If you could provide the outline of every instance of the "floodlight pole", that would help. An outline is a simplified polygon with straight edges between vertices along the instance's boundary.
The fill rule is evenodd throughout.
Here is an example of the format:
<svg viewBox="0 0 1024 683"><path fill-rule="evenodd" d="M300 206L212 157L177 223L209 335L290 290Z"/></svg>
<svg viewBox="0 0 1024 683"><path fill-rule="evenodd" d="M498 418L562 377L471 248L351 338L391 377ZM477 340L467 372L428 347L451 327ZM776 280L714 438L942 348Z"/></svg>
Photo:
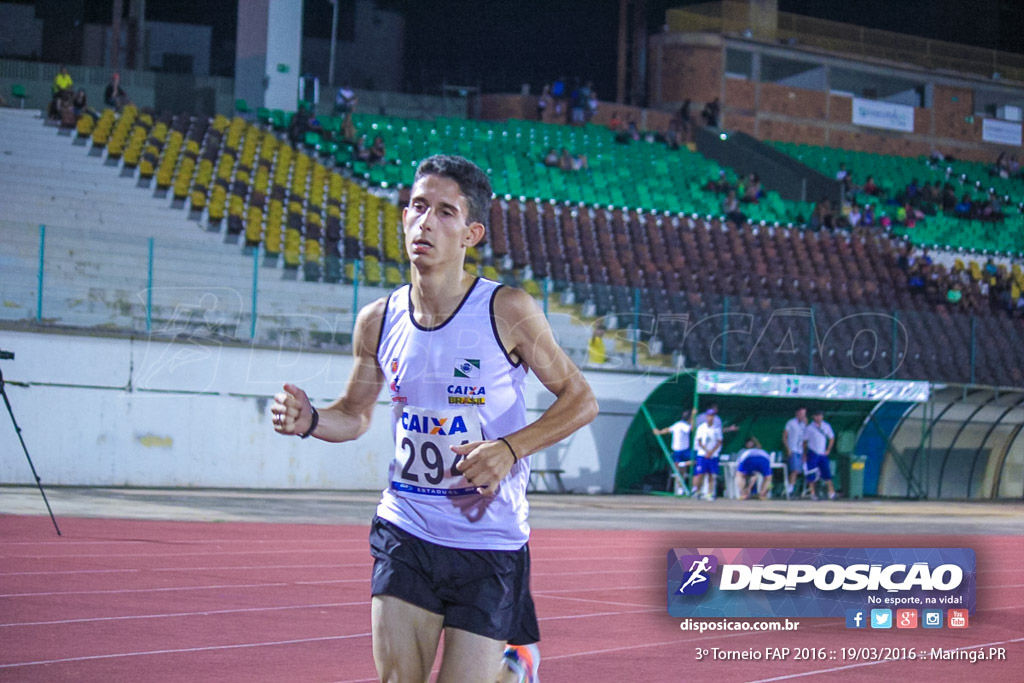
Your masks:
<svg viewBox="0 0 1024 683"><path fill-rule="evenodd" d="M332 14L331 36L330 45L330 59L328 77L328 87L329 95L333 98L335 68L336 46L339 6L338 0L328 0L333 7Z"/></svg>

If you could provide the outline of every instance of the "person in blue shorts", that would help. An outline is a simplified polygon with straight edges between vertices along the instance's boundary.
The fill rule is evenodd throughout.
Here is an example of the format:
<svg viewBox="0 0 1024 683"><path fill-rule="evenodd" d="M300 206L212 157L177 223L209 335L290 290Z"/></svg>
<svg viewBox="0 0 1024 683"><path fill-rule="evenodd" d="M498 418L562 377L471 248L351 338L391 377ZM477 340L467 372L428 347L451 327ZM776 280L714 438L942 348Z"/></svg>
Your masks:
<svg viewBox="0 0 1024 683"><path fill-rule="evenodd" d="M697 459L694 474L693 487L695 495L699 495L706 475L710 478L708 492L702 496L706 500L714 500L716 492L717 478L719 467L719 456L723 441L722 430L715 426L716 413L710 410L705 413L705 421L697 427L694 442L697 454Z"/></svg>
<svg viewBox="0 0 1024 683"><path fill-rule="evenodd" d="M822 409L816 409L812 414L812 420L805 429L805 445L804 474L812 500L819 500L816 488L818 480L824 481L827 487L829 499L835 499L836 495L832 479L832 475L828 456L832 451L835 441L835 434L831 426L823 418L823 413Z"/></svg>
<svg viewBox="0 0 1024 683"><path fill-rule="evenodd" d="M754 437L749 437L745 444L745 449L741 451L737 459L735 478L737 493L741 499L747 500L756 495L759 499L764 500L770 497L772 484L772 468L770 455L762 449L758 440Z"/></svg>
<svg viewBox="0 0 1024 683"><path fill-rule="evenodd" d="M688 412L684 412L679 420L666 428L652 430L655 435L672 434L671 446L672 452L672 459L679 471L680 477L690 467L692 455L690 445L690 438L696 414L696 408ZM677 490L677 494L681 494L682 490Z"/></svg>
<svg viewBox="0 0 1024 683"><path fill-rule="evenodd" d="M788 480L786 484L786 492L788 498L792 495L798 475L803 470L805 432L808 423L807 416L807 411L805 407L798 407L795 412L795 416L786 423L782 437L783 447L787 456L788 474Z"/></svg>

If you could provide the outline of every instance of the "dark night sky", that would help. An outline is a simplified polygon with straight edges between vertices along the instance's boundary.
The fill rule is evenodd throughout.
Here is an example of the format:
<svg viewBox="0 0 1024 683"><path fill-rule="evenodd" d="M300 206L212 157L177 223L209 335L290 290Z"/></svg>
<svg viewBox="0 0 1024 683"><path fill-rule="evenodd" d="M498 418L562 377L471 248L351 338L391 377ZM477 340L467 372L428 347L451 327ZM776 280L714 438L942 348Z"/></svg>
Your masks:
<svg viewBox="0 0 1024 683"><path fill-rule="evenodd" d="M537 84L563 74L593 79L600 94L611 97L615 82L618 0L377 0L379 5L405 15L406 85L412 91L435 89L442 81L463 85L479 85L489 91L515 91L522 82ZM778 0L779 10L989 48L1024 52L1024 0ZM206 24L214 27L215 69L231 74L237 1L233 0L146 0L147 17L152 20ZM316 37L329 37L331 10L328 0L305 0L305 32ZM648 28L654 32L663 24L666 8L695 4L698 0L648 0ZM113 0L84 0L87 22L108 22ZM354 0L340 0L351 14Z"/></svg>

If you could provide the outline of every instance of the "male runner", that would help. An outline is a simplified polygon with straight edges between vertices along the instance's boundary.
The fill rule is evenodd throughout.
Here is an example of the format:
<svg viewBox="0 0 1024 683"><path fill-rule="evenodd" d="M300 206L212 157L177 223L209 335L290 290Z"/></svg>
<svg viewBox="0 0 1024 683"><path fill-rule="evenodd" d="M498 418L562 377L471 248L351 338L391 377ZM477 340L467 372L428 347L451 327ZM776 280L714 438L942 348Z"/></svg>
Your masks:
<svg viewBox="0 0 1024 683"><path fill-rule="evenodd" d="M694 440L697 453L697 459L694 471L693 488L695 495L699 495L704 481L705 474L709 475L709 484L708 493L702 496L706 500L711 501L715 499L719 463L718 459L723 442L723 436L720 428L715 426L715 412L708 410L705 414L705 421L697 427Z"/></svg>
<svg viewBox="0 0 1024 683"><path fill-rule="evenodd" d="M424 160L417 170L409 204L401 214L413 282L360 310L353 341L355 361L346 390L339 399L317 412L299 387L287 383L272 407L276 432L337 442L355 439L367 430L381 386L389 385L395 453L369 538L374 562L371 613L374 661L382 681L426 681L443 631L445 643L438 682L495 682L506 643L523 646L540 640L530 589L526 490L529 477L528 456L557 442L594 419L598 408L589 385L555 341L543 313L527 293L475 277L464 270L465 251L483 239L492 192L488 177L466 158L438 155ZM523 383L529 368L557 398L537 421L527 425Z"/></svg>
<svg viewBox="0 0 1024 683"><path fill-rule="evenodd" d="M745 449L741 451L737 459L735 477L737 495L745 501L753 497L755 489L758 498L764 500L770 497L772 482L772 468L770 455L762 449L759 442L755 437L751 436L745 443Z"/></svg>

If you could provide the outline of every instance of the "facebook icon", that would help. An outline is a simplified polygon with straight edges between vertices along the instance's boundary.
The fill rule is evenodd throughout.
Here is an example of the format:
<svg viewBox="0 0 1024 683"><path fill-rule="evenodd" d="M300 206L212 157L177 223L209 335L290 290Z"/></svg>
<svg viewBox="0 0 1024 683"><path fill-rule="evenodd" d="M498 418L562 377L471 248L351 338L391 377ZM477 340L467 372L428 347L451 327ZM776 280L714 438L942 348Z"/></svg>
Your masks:
<svg viewBox="0 0 1024 683"><path fill-rule="evenodd" d="M849 628L861 629L866 628L866 612L862 609L848 609L846 612L846 627Z"/></svg>

